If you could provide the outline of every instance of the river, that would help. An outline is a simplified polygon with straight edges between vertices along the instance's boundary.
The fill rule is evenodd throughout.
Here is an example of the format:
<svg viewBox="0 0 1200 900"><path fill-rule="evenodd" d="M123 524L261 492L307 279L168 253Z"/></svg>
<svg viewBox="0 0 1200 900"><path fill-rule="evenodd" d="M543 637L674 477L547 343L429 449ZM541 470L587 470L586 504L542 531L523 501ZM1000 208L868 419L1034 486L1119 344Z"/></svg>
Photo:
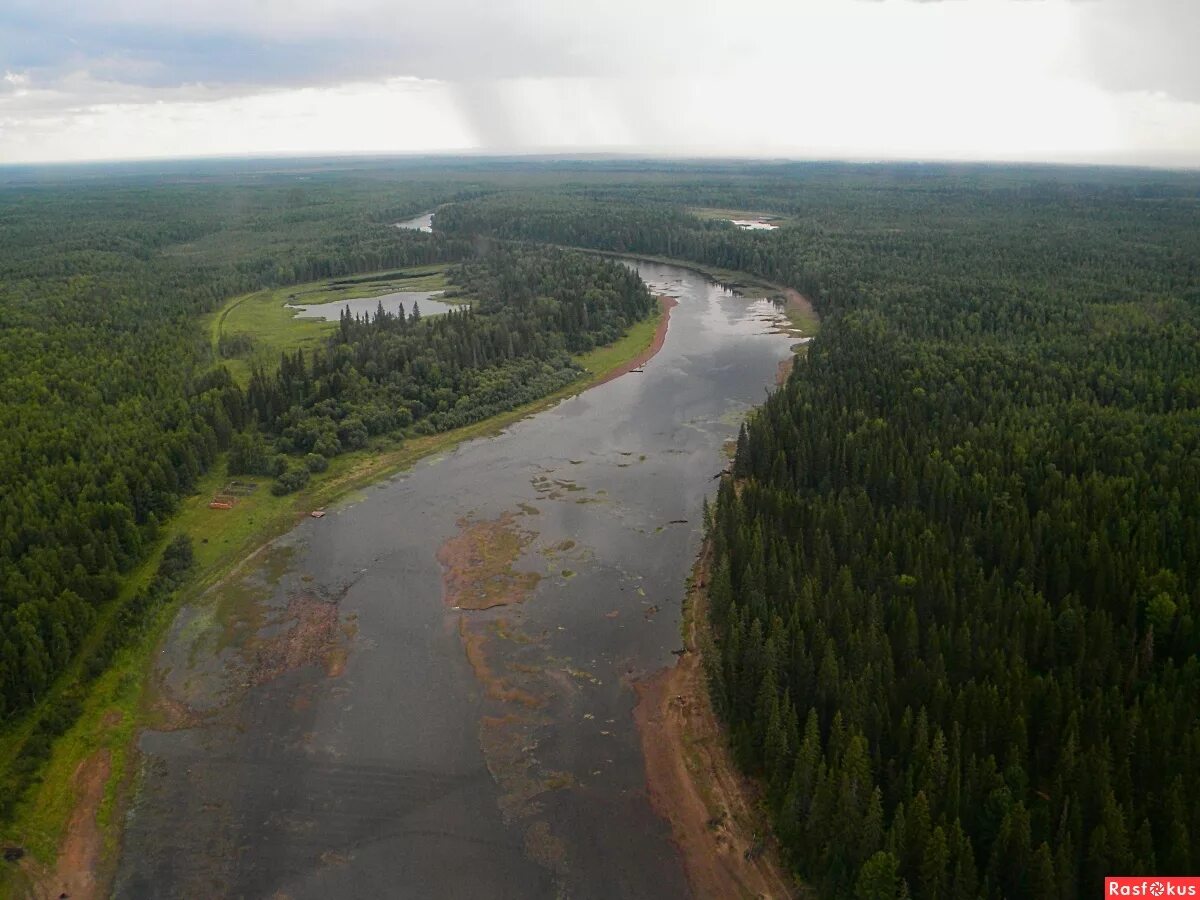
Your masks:
<svg viewBox="0 0 1200 900"><path fill-rule="evenodd" d="M655 898L688 896L688 887L669 830L648 802L631 683L674 662L685 582L700 543L702 502L727 462L723 449L747 410L760 402L791 346L772 303L735 297L694 272L641 262L637 270L655 290L678 298L662 350L643 367L517 423L498 436L471 442L352 497L320 519L308 519L260 553L238 576L179 613L158 662L162 728L142 733L139 784L128 815L115 889L123 897ZM484 610L457 609L444 581L444 562L460 575L473 564L487 571L486 602L518 601Z"/></svg>

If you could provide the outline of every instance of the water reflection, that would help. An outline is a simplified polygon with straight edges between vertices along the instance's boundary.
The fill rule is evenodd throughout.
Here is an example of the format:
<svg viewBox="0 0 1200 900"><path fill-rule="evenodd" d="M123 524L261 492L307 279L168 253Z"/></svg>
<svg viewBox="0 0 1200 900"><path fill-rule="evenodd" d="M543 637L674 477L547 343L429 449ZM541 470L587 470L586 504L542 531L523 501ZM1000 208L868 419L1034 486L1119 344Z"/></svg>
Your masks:
<svg viewBox="0 0 1200 900"><path fill-rule="evenodd" d="M744 230L776 230L779 226L761 219L730 219L729 221L733 224Z"/></svg>
<svg viewBox="0 0 1200 900"><path fill-rule="evenodd" d="M296 310L296 318L317 319L333 322L339 321L343 309L349 309L352 317L374 317L382 303L383 310L396 316L401 308L409 317L418 303L421 316L439 315L451 310L455 306L433 298L441 296L443 291L430 292L398 292L372 297L313 304L288 304L288 308Z"/></svg>
<svg viewBox="0 0 1200 900"><path fill-rule="evenodd" d="M433 212L431 211L407 220L393 223L393 227L401 229L414 230L425 232L433 232L432 224Z"/></svg>

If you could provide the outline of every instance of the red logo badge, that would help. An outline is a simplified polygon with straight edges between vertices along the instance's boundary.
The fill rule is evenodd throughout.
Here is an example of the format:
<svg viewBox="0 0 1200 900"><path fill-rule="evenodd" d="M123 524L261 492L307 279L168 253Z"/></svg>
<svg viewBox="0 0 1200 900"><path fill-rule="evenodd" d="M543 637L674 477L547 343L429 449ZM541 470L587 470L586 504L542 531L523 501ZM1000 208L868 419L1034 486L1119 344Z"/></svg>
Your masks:
<svg viewBox="0 0 1200 900"><path fill-rule="evenodd" d="M1200 898L1200 877L1146 876L1110 876L1105 879L1105 897L1126 897L1159 898L1191 897Z"/></svg>

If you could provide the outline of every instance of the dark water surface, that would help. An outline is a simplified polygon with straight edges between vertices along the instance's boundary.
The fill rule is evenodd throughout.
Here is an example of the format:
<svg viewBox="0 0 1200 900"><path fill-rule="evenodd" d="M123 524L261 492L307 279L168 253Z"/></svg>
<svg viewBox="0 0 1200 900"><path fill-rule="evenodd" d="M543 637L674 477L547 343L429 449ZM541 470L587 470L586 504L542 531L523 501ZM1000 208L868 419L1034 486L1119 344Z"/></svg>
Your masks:
<svg viewBox="0 0 1200 900"><path fill-rule="evenodd" d="M348 308L353 317L374 317L381 303L386 312L396 315L401 307L409 317L418 303L422 316L442 314L456 307L437 299L443 291L423 292L395 292L370 297L310 304L288 304L289 309L299 310L295 314L295 318L316 318L334 322L339 321L343 310Z"/></svg>
<svg viewBox="0 0 1200 900"><path fill-rule="evenodd" d="M393 223L393 227L401 229L416 230L426 232L433 232L432 219L435 212L431 211L419 215L413 218L399 222Z"/></svg>
<svg viewBox="0 0 1200 900"><path fill-rule="evenodd" d="M168 701L164 729L143 734L141 783L129 816L115 892L124 897L662 898L687 896L683 871L666 824L653 813L646 792L631 682L674 662L682 597L701 534L701 505L726 461L722 448L747 410L761 401L792 341L774 329L775 308L731 295L693 273L660 264L637 265L647 283L678 298L663 349L646 366L525 420L495 438L476 441L370 489L320 520L308 520L260 554L241 576L180 613L162 654L158 672ZM438 548L466 524L506 515L526 543L515 569L543 576L525 603L478 612L453 611L444 602ZM473 645L474 669L463 647Z"/></svg>

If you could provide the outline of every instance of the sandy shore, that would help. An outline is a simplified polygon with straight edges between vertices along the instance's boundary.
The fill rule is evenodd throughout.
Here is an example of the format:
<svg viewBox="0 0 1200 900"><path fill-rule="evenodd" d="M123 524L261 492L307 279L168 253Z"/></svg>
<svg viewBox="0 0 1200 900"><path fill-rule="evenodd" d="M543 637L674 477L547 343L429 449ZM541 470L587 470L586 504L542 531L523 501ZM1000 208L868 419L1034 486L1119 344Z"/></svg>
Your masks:
<svg viewBox="0 0 1200 900"><path fill-rule="evenodd" d="M635 712L645 759L648 790L655 810L669 822L683 861L690 887L697 898L791 898L798 895L770 836L770 826L758 807L759 787L737 770L710 702L701 652L703 629L707 628L704 588L707 581L708 555L707 547L695 569L685 612L684 633L686 651L675 665L636 685L638 700Z"/></svg>
<svg viewBox="0 0 1200 900"><path fill-rule="evenodd" d="M679 304L677 299L666 295L659 295L658 300L662 311L662 315L651 343L648 347L625 363L611 371L595 382L590 387L606 383L641 367L659 352L665 341L672 309Z"/></svg>

